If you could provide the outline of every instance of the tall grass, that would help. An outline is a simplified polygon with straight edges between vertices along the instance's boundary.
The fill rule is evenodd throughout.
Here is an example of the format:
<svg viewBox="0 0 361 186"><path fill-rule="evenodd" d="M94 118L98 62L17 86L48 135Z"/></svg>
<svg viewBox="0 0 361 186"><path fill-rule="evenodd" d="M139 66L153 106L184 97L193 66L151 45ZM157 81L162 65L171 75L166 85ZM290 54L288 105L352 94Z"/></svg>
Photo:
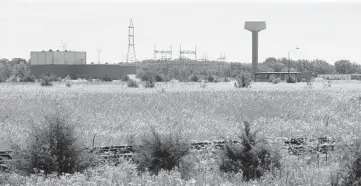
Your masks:
<svg viewBox="0 0 361 186"><path fill-rule="evenodd" d="M272 144L282 137L307 137L311 138L327 135L334 137L339 141L349 141L360 134L361 110L360 103L350 98L359 95L359 90L334 88L339 85L324 89L272 90L255 88L240 90L216 91L207 88L202 91L168 91L162 95L157 90L138 88L140 89L122 88L118 89L114 87L101 85L93 86L74 86L70 89L63 86L56 86L45 88L38 85L30 86L16 85L10 86L1 84L0 95L0 141L15 141L21 144L25 144L32 126L28 125L29 121L38 121L51 107L53 101L61 102L67 110L79 118L79 124L76 130L81 131L81 137L90 147L96 133L95 146L117 145L126 143L126 136L131 135L137 138L152 125L156 126L158 132L165 133L171 129L182 131L184 137L190 140L209 140L220 139L224 136L235 138L238 124L245 120L251 121L255 127L260 129L258 134L265 136ZM148 185L181 185L187 183L191 185L208 184L245 185L254 183L243 183L239 174L228 178L220 175L215 168L209 169L215 162L199 156L198 171L189 181L180 180L179 170L169 174L160 172L158 178L147 175L137 176L135 166L126 164L116 167L99 167L92 170L88 174L79 174L57 178L49 178L45 180L38 176L27 177L5 174L7 180L33 185L66 184L74 183L94 185L141 183ZM278 177L266 175L257 181L256 185L330 185L330 171L337 168L337 164L332 161L324 165L308 164L302 160L297 160L286 156L281 160L286 168L280 171ZM337 162L337 158L332 155L331 159Z"/></svg>

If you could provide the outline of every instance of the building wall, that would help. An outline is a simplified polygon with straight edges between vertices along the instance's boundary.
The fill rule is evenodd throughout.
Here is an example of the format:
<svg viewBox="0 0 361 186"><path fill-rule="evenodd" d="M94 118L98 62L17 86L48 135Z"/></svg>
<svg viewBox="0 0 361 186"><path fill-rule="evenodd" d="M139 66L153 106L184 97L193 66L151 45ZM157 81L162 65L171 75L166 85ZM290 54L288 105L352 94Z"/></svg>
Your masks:
<svg viewBox="0 0 361 186"><path fill-rule="evenodd" d="M31 58L31 64L34 65L54 64L86 64L86 52L68 51L43 51L39 52L31 52L30 56Z"/></svg>
<svg viewBox="0 0 361 186"><path fill-rule="evenodd" d="M118 65L120 64L114 65L87 65L83 64L79 65L65 65L30 65L31 72L36 78L40 78L44 76L48 71L58 76L63 78L69 75L74 78L102 78L106 76L115 79L120 79L123 75L136 74L136 66L127 64L128 65Z"/></svg>

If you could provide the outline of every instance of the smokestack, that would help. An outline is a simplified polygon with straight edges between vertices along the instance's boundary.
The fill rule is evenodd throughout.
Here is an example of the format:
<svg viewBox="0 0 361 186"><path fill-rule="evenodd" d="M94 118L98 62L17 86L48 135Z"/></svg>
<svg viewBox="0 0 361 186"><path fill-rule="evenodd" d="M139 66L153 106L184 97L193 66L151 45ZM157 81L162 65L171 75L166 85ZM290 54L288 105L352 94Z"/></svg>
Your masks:
<svg viewBox="0 0 361 186"><path fill-rule="evenodd" d="M266 22L264 21L248 21L246 22L245 23L245 29L252 32L252 73L254 81L256 81L256 77L255 75L258 70L258 32L263 30L266 29Z"/></svg>

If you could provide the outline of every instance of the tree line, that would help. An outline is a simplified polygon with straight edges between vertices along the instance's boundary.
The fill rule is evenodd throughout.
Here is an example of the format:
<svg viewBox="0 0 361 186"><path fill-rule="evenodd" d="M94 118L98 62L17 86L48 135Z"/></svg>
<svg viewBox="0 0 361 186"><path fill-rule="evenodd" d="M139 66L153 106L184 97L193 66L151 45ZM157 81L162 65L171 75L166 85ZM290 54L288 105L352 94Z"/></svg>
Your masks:
<svg viewBox="0 0 361 186"><path fill-rule="evenodd" d="M251 63L230 62L208 61L199 61L191 60L181 61L178 59L167 62L166 68L159 68L159 65L165 62L153 60L144 60L137 63L139 69L137 73L138 75L143 73L146 71L161 74L169 78L182 79L188 79L192 74L196 74L206 76L213 75L223 77L235 77L243 71L247 71L251 72L252 67ZM316 76L319 74L361 74L361 65L347 60L339 60L331 64L323 60L318 59L312 60L289 60L286 58L278 58L271 57L259 64L258 71L263 72L287 72L288 70L291 72L312 72ZM10 78L11 79L17 78L20 81L24 81L31 76L29 65L30 61L22 58L14 58L10 60L4 58L0 60L0 82L6 81ZM200 66L206 64L204 68L195 68L191 65L179 65L180 64L198 64ZM151 65L153 64L158 64L158 65Z"/></svg>

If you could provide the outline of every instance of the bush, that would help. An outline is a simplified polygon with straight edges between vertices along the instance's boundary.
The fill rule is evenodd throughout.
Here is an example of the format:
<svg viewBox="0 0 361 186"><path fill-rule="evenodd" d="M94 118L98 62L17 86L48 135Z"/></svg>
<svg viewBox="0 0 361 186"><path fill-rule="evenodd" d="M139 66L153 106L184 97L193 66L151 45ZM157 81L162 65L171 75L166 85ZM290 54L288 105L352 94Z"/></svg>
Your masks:
<svg viewBox="0 0 361 186"><path fill-rule="evenodd" d="M163 82L164 80L164 79L161 75L157 74L157 76L156 74L154 78L156 82Z"/></svg>
<svg viewBox="0 0 361 186"><path fill-rule="evenodd" d="M155 84L153 78L150 78L147 82L146 80L144 87L147 88L151 88L155 87Z"/></svg>
<svg viewBox="0 0 361 186"><path fill-rule="evenodd" d="M41 86L52 86L53 85L50 77L45 76L41 81Z"/></svg>
<svg viewBox="0 0 361 186"><path fill-rule="evenodd" d="M71 85L70 81L67 81L66 83L66 87L69 87L70 89Z"/></svg>
<svg viewBox="0 0 361 186"><path fill-rule="evenodd" d="M61 81L61 78L56 76L57 75L50 73L52 72L47 72L45 75L44 74L42 79L46 79L45 78L49 80L50 82Z"/></svg>
<svg viewBox="0 0 361 186"><path fill-rule="evenodd" d="M58 175L65 173L71 173L80 172L91 166L96 164L94 156L86 152L84 148L76 136L73 124L65 117L56 112L56 114L45 116L45 119L39 127L34 127L30 135L26 149L20 149L20 147L16 145L12 147L13 153L13 160L8 162L11 168L21 173L30 174L37 174L42 172L46 175L55 173Z"/></svg>
<svg viewBox="0 0 361 186"><path fill-rule="evenodd" d="M238 88L246 88L250 87L252 81L252 77L250 73L248 71L244 71L236 78L235 87Z"/></svg>
<svg viewBox="0 0 361 186"><path fill-rule="evenodd" d="M276 78L277 80L277 76L274 74L273 74L269 77L268 81L272 83L273 83Z"/></svg>
<svg viewBox="0 0 361 186"><path fill-rule="evenodd" d="M70 75L69 74L62 80L64 81L68 81L72 79Z"/></svg>
<svg viewBox="0 0 361 186"><path fill-rule="evenodd" d="M15 75L11 75L6 81L7 82L19 82L19 78L14 76Z"/></svg>
<svg viewBox="0 0 361 186"><path fill-rule="evenodd" d="M152 127L150 135L143 137L139 145L134 145L134 161L137 165L137 171L142 172L149 171L151 175L158 175L159 171L163 170L170 171L177 167L181 170L182 178L186 178L189 172L183 170L188 170L192 166L190 162L185 159L186 155L190 154L190 143L186 142L179 134L174 134L162 135L157 132Z"/></svg>
<svg viewBox="0 0 361 186"><path fill-rule="evenodd" d="M20 78L20 82L35 82L35 76L28 74Z"/></svg>
<svg viewBox="0 0 361 186"><path fill-rule="evenodd" d="M105 82L111 82L112 80L112 78L111 78L106 75L105 76L104 78L103 76L101 80Z"/></svg>
<svg viewBox="0 0 361 186"><path fill-rule="evenodd" d="M121 81L126 82L130 79L128 75L124 75L121 79Z"/></svg>
<svg viewBox="0 0 361 186"><path fill-rule="evenodd" d="M277 78L272 81L273 84L277 84L281 82L281 79L279 78Z"/></svg>
<svg viewBox="0 0 361 186"><path fill-rule="evenodd" d="M244 122L244 131L240 137L241 143L242 144L238 144L231 142L226 143L225 149L222 151L220 170L223 172L230 173L235 173L242 172L243 179L247 181L254 179L260 178L265 172L269 171L273 171L276 169L280 169L281 165L280 161L281 157L277 151L273 151L270 146L265 139L256 139L256 132L251 133L250 125L248 122Z"/></svg>
<svg viewBox="0 0 361 186"><path fill-rule="evenodd" d="M196 75L192 75L190 79L190 81L194 82L198 82L199 81L199 77Z"/></svg>
<svg viewBox="0 0 361 186"><path fill-rule="evenodd" d="M288 76L286 82L289 83L296 83L295 77L294 79L292 76Z"/></svg>
<svg viewBox="0 0 361 186"><path fill-rule="evenodd" d="M306 87L309 88L313 88L313 79L309 78L307 78L305 79L306 83Z"/></svg>
<svg viewBox="0 0 361 186"><path fill-rule="evenodd" d="M344 152L343 157L340 164L341 164L341 168L338 170L333 174L331 174L331 185L334 186L346 186L361 185L361 143L360 139L356 141L355 142L352 147L347 146L343 151Z"/></svg>
<svg viewBox="0 0 361 186"><path fill-rule="evenodd" d="M230 82L229 78L227 77L225 77L224 80L224 82Z"/></svg>
<svg viewBox="0 0 361 186"><path fill-rule="evenodd" d="M136 88L140 87L139 86L138 82L134 81L136 80L129 79L127 82L127 87Z"/></svg>
<svg viewBox="0 0 361 186"><path fill-rule="evenodd" d="M148 74L143 74L145 75L142 75L140 79L142 80L140 81L147 81L152 77Z"/></svg>
<svg viewBox="0 0 361 186"><path fill-rule="evenodd" d="M211 76L208 76L207 80L209 81L207 82L212 82L216 79L215 78L213 75L209 75Z"/></svg>

